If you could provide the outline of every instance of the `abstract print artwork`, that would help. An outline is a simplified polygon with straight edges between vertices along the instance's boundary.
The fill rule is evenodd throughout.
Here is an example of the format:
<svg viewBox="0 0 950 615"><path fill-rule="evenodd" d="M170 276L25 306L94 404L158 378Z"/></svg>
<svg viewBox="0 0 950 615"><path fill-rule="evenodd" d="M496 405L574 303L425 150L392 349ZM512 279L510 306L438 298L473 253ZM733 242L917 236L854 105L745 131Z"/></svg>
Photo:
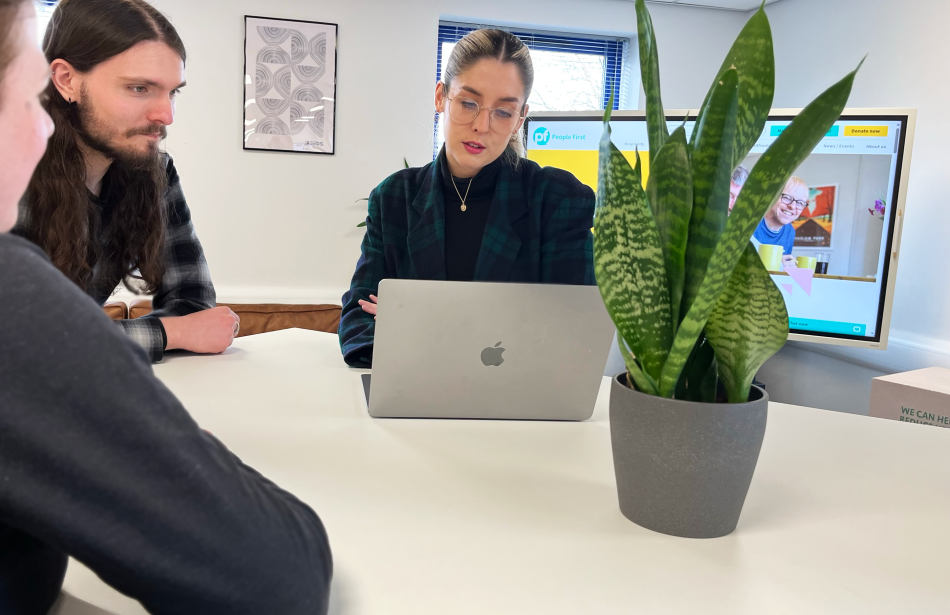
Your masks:
<svg viewBox="0 0 950 615"><path fill-rule="evenodd" d="M336 54L337 24L245 16L245 62L244 149L329 154L334 154L336 79Z"/></svg>
<svg viewBox="0 0 950 615"><path fill-rule="evenodd" d="M800 218L792 223L796 233L794 243L794 247L823 248L832 248L832 235L836 210L838 190L838 185L827 185L825 186L810 187L809 204L802 212Z"/></svg>

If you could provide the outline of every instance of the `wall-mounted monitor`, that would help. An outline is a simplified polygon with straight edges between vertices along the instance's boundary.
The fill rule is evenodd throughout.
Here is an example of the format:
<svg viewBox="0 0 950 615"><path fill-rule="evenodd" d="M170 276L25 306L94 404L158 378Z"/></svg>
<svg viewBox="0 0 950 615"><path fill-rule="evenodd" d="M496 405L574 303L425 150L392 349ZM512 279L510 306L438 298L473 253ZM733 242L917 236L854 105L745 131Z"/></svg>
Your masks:
<svg viewBox="0 0 950 615"><path fill-rule="evenodd" d="M757 229L753 241L787 302L792 340L886 349L898 258L916 116L914 109L847 109L795 174ZM526 123L527 157L543 165L566 169L596 191L600 140L603 133L602 112L534 113ZM649 145L643 111L619 111L612 114L612 141L632 161L639 150L646 181L649 171ZM745 172L752 170L761 155L801 110L772 110L762 135L735 173L734 193L740 191ZM668 111L667 118L671 131L684 123L686 112ZM694 122L686 121L687 134L691 134Z"/></svg>

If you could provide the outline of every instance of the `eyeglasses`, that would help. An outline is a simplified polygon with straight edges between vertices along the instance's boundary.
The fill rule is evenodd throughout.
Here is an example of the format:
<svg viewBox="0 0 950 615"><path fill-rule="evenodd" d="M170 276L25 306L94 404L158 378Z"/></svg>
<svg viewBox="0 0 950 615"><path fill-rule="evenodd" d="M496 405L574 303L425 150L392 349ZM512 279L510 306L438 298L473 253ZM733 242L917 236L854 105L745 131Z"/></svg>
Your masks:
<svg viewBox="0 0 950 615"><path fill-rule="evenodd" d="M789 194L783 193L780 198L781 202L785 205L794 205L798 210L802 210L808 206L808 202L801 200L797 200Z"/></svg>
<svg viewBox="0 0 950 615"><path fill-rule="evenodd" d="M496 108L482 107L474 100L464 97L448 98L450 103L448 113L451 120L459 125L467 125L473 123L479 115L482 109L490 111L489 127L499 134L510 134L515 132L522 117L514 107L500 107Z"/></svg>

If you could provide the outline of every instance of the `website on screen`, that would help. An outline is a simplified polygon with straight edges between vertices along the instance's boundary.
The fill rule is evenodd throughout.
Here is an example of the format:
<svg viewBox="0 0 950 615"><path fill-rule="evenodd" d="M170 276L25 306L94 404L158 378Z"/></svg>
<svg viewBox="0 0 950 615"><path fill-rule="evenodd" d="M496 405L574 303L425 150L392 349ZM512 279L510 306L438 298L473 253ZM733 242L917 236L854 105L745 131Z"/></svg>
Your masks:
<svg viewBox="0 0 950 615"><path fill-rule="evenodd" d="M903 122L892 116L886 119L843 119L835 124L796 172L758 226L752 240L767 269L786 300L792 331L876 340L882 308L889 236L901 154ZM604 125L598 120L532 119L528 126L528 158L544 166L555 166L569 171L596 191L599 149ZM611 140L632 163L639 151L645 184L649 175L649 149L646 124L641 117L611 121ZM740 195L743 184L763 153L791 123L792 118L772 117L762 135L734 173L730 205ZM686 134L691 134L695 123L685 122ZM671 131L684 123L669 121Z"/></svg>

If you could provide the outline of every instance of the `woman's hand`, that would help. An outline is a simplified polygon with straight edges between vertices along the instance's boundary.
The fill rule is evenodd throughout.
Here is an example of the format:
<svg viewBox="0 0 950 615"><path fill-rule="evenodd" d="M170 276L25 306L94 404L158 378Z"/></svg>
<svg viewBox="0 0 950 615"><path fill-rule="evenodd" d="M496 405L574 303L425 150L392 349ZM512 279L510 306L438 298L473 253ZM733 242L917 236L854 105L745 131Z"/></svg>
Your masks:
<svg viewBox="0 0 950 615"><path fill-rule="evenodd" d="M797 268L797 261L795 256L789 255L783 255L782 260L783 264L783 268L790 267Z"/></svg>
<svg viewBox="0 0 950 615"><path fill-rule="evenodd" d="M363 300L359 300L358 302L363 311L374 316L375 321L377 314L377 306L378 300L377 296L370 294L370 301Z"/></svg>

